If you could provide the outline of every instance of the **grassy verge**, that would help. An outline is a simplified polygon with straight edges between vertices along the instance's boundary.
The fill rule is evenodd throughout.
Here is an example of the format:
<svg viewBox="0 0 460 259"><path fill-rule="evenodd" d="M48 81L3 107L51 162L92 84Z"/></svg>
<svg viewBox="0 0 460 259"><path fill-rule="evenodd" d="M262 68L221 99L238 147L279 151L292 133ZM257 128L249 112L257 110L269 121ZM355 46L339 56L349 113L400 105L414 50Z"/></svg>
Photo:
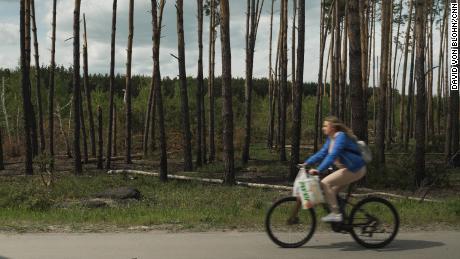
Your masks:
<svg viewBox="0 0 460 259"><path fill-rule="evenodd" d="M159 229L189 231L197 231L235 229L242 231L249 230L263 230L263 225L265 212L274 200L288 194L287 192L241 187L231 187L209 184L179 181L159 182L156 177L138 176L131 180L120 175L98 175L77 177L61 174L52 188L45 188L41 183L39 177L0 177L0 231L17 231L21 232L48 231L122 231L133 229ZM441 227L460 229L460 199L456 198L440 203L421 203L409 201L393 201L399 211L403 228L427 228L431 229ZM138 188L143 196L142 200L113 207L92 209L75 206L68 208L59 208L55 205L66 201L88 198L100 191L117 186L128 186ZM322 209L318 209L318 217L324 214ZM326 229L327 225L322 224L319 229Z"/></svg>

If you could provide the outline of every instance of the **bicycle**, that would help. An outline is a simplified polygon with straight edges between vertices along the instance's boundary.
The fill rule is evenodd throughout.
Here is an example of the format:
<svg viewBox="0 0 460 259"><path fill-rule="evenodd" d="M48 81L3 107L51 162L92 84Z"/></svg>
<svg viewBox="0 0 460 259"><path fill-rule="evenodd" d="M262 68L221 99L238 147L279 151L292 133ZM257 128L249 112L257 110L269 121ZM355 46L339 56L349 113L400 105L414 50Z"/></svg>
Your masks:
<svg viewBox="0 0 460 259"><path fill-rule="evenodd" d="M389 244L395 237L399 229L399 216L394 206L386 199L374 196L369 196L360 200L356 204L350 201L353 185L352 183L348 188L345 199L337 194L339 209L343 216L343 222L329 222L332 230L337 233L350 234L357 243L366 248L382 248ZM314 234L317 222L315 208L305 209L299 209L299 197L290 196L279 199L269 208L265 218L265 227L268 235L273 242L284 248L296 248L301 246L308 242ZM328 214L330 211L326 203L322 205ZM302 164L297 167L305 169L305 165ZM293 212L297 212L297 217L293 218ZM332 173L331 168L328 173Z"/></svg>

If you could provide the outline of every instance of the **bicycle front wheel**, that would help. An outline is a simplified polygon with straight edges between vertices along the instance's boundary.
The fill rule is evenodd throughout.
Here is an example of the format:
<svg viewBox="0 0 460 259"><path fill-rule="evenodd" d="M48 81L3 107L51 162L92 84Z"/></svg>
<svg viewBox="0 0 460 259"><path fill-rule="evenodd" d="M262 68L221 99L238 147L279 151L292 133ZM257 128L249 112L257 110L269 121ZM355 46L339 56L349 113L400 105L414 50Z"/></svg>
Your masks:
<svg viewBox="0 0 460 259"><path fill-rule="evenodd" d="M312 208L307 210L301 208L297 209L297 198L295 197L286 197L275 202L270 208L267 213L265 221L265 225L267 233L272 241L283 248L295 248L304 245L312 236L316 227L316 219L315 212Z"/></svg>
<svg viewBox="0 0 460 259"><path fill-rule="evenodd" d="M352 228L350 233L355 241L366 248L381 248L389 244L395 237L398 231L400 222L398 213L392 204L385 199L377 197L368 197L357 203L352 210L350 222Z"/></svg>

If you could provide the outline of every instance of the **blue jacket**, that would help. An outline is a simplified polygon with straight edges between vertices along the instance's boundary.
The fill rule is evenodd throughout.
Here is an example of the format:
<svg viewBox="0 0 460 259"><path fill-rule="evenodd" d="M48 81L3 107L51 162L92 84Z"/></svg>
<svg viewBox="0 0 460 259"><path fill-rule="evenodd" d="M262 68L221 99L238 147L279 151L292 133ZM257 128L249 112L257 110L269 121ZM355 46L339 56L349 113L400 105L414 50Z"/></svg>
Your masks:
<svg viewBox="0 0 460 259"><path fill-rule="evenodd" d="M337 158L339 158L339 162L343 164L346 168L353 172L357 171L363 167L366 164L362 157L357 143L343 132L339 131L336 135L334 144L332 149L330 153L328 153L329 145L331 141L329 137L327 139L325 143L321 149L306 160L305 159L305 163L310 164L315 164L322 161L316 169L321 172L325 171L328 167L332 165Z"/></svg>

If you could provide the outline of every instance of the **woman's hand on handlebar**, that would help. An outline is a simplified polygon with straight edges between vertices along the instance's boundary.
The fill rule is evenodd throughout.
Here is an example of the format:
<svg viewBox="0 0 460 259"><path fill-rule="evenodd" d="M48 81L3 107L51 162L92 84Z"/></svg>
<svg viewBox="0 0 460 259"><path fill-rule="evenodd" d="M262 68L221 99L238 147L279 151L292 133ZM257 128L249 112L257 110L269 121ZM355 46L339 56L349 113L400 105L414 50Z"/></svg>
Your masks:
<svg viewBox="0 0 460 259"><path fill-rule="evenodd" d="M309 174L314 175L318 175L319 173L320 172L316 169L310 169L308 172Z"/></svg>
<svg viewBox="0 0 460 259"><path fill-rule="evenodd" d="M305 168L309 165L306 163L300 163L302 164L297 164L297 167L300 168Z"/></svg>

